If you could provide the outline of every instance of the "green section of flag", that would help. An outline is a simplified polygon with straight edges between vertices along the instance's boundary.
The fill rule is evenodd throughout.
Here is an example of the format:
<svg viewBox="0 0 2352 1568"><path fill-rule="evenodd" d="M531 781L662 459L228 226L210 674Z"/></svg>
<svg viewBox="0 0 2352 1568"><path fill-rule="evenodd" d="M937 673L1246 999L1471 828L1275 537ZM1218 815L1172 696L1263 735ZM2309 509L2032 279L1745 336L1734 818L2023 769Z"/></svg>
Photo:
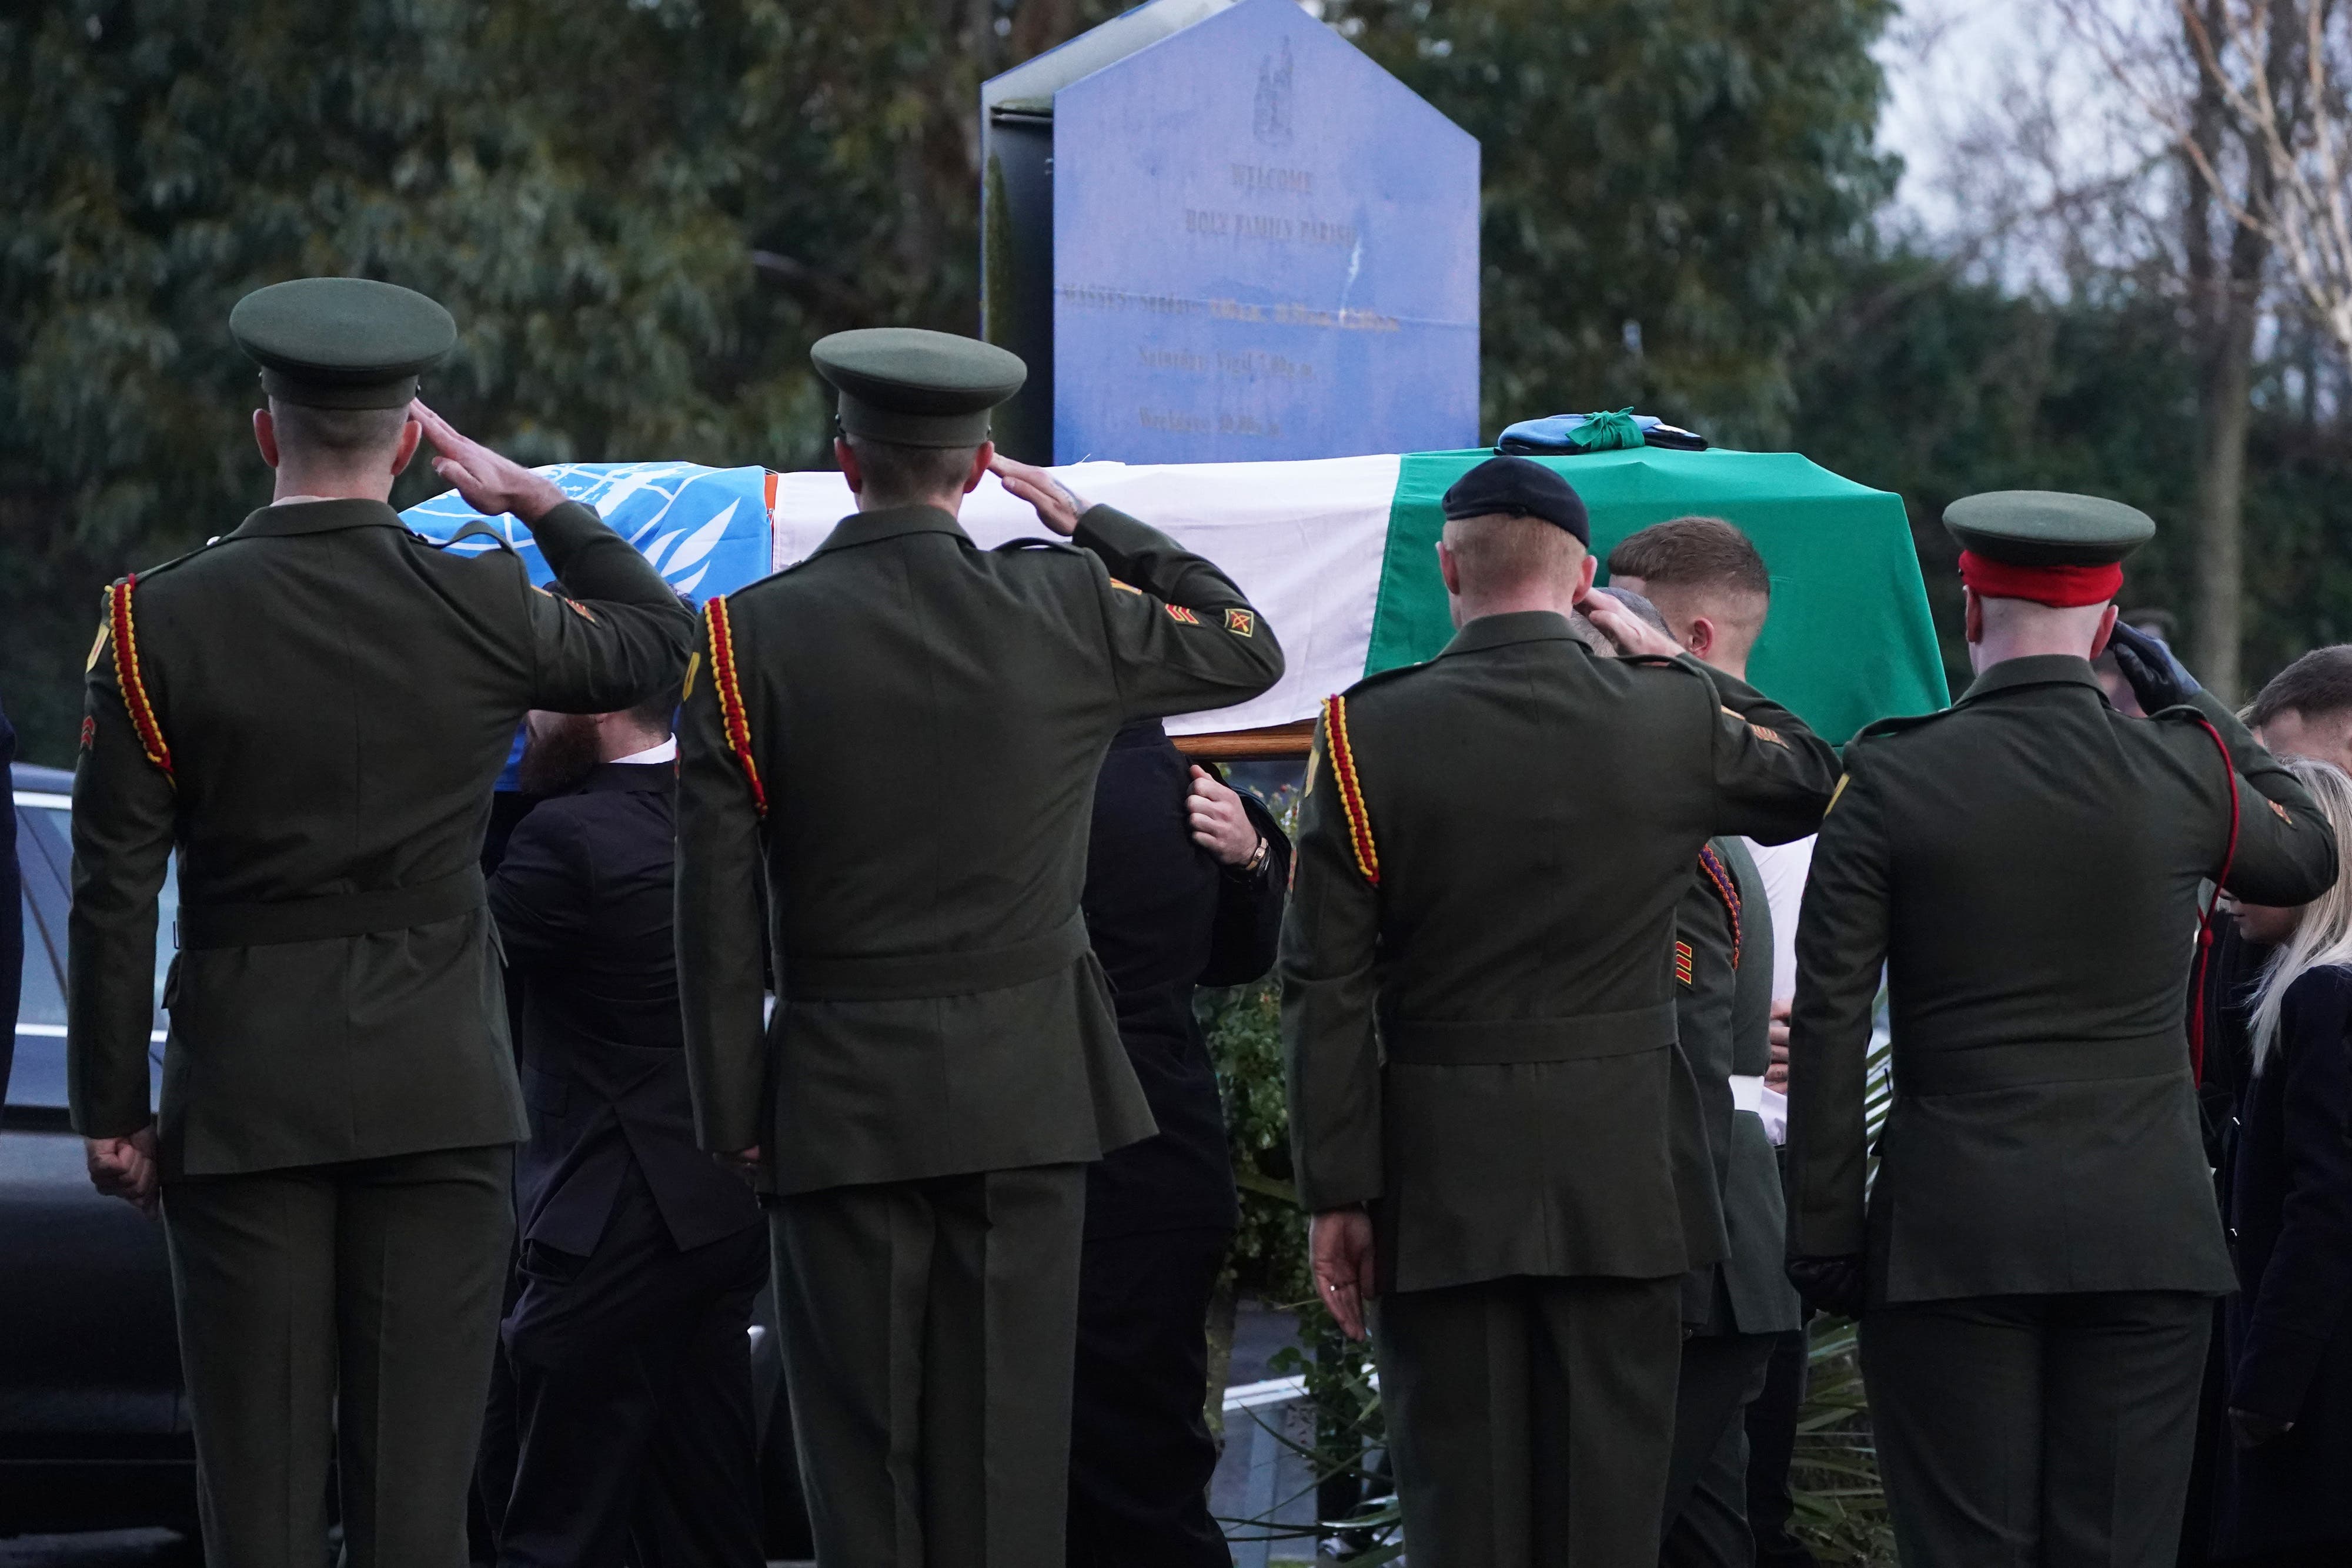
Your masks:
<svg viewBox="0 0 2352 1568"><path fill-rule="evenodd" d="M1597 554L1650 523L1695 513L1726 517L1748 534L1763 554L1774 581L1771 612L1749 664L1752 682L1837 743L1880 717L1932 711L1948 704L1948 694L1904 505L1898 497L1848 481L1796 455L1641 448L1543 460L1567 476L1589 507ZM1365 673L1431 658L1444 647L1453 631L1433 548L1444 526L1439 499L1454 480L1491 453L1474 451L1405 455L1393 499Z"/></svg>

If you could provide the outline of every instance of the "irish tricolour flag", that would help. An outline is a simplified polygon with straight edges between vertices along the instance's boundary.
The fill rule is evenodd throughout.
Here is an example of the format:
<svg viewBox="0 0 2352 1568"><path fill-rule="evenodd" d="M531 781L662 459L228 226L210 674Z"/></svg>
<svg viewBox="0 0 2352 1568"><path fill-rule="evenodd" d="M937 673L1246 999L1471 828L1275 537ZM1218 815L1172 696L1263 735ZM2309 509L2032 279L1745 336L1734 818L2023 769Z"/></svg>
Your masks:
<svg viewBox="0 0 2352 1568"><path fill-rule="evenodd" d="M1170 720L1175 734L1262 728L1311 718L1321 697L1370 673L1433 656L1453 634L1434 554L1443 491L1487 453L1474 451L1265 463L1150 465L1088 463L1055 470L1076 492L1150 522L1226 570L1278 632L1288 661L1285 679L1246 705ZM1775 580L1772 612L1749 670L1753 682L1838 742L1872 719L1942 706L1948 690L1901 499L1841 477L1796 455L1638 448L1549 460L1587 501L1599 552L1649 523L1693 513L1727 517L1757 540ZM804 559L853 505L839 474L651 464L572 465L548 470L568 491L592 502L686 592L703 599ZM1044 532L1033 512L991 478L964 504L963 525L982 547ZM405 514L419 531L445 538L474 517L451 494ZM499 518L492 524L522 549L541 581L546 575L524 531Z"/></svg>

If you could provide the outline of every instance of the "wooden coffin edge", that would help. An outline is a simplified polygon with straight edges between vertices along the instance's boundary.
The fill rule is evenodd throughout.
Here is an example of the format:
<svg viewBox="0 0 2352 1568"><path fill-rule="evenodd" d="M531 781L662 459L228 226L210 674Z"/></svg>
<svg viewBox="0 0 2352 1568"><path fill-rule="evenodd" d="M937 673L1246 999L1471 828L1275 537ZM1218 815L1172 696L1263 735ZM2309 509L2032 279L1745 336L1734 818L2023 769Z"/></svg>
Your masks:
<svg viewBox="0 0 2352 1568"><path fill-rule="evenodd" d="M1181 753L1194 760L1225 762L1267 760L1304 760L1311 748L1314 721L1303 720L1289 724L1243 730L1174 736L1171 739Z"/></svg>

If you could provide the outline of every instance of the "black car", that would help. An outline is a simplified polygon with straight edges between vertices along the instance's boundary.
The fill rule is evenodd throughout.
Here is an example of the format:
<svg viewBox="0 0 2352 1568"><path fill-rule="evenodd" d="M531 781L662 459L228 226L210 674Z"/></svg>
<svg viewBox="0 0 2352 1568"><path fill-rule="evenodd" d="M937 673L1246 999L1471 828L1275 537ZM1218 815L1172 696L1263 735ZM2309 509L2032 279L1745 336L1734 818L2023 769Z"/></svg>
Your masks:
<svg viewBox="0 0 2352 1568"><path fill-rule="evenodd" d="M68 903L70 774L19 763L13 768L25 932L24 994L15 1026L15 1061L0 1124L0 1532L153 1525L194 1529L194 1448L179 1364L162 1228L121 1201L98 1196L86 1175L82 1142L68 1126L65 1051L66 914ZM160 1082L163 1030L160 998L177 884L168 876L163 891L151 1078Z"/></svg>

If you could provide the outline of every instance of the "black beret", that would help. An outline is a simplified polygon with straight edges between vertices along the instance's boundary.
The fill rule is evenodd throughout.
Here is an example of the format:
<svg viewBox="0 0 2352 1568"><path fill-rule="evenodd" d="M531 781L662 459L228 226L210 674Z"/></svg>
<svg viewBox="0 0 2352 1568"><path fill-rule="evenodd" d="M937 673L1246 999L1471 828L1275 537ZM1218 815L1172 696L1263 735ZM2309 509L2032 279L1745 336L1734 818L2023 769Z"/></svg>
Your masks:
<svg viewBox="0 0 2352 1568"><path fill-rule="evenodd" d="M325 408L364 409L404 407L415 394L419 375L446 355L456 344L456 324L443 306L420 293L389 283L352 277L312 277L269 286L246 295L230 312L229 331L240 349L258 364L265 392L279 402Z"/></svg>
<svg viewBox="0 0 2352 1568"><path fill-rule="evenodd" d="M1539 518L1563 529L1589 546L1590 526L1586 507L1566 479L1544 465L1522 456L1496 456L1478 464L1453 485L1442 497L1443 516L1448 520L1495 515L1520 516Z"/></svg>
<svg viewBox="0 0 2352 1568"><path fill-rule="evenodd" d="M901 445L940 448L976 446L990 438L990 411L1016 393L1026 379L1025 362L1006 349L958 335L909 327L847 330L829 335L812 346L811 356L817 371L839 392L837 416L844 433Z"/></svg>

